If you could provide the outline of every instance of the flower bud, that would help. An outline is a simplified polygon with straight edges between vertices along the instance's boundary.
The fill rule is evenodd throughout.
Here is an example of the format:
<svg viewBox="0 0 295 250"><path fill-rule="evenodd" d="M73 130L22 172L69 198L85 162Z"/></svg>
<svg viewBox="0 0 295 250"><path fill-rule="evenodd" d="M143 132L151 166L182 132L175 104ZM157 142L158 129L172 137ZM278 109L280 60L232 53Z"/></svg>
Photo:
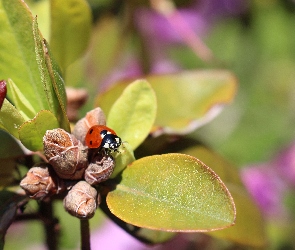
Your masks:
<svg viewBox="0 0 295 250"><path fill-rule="evenodd" d="M43 138L44 153L49 162L53 167L55 171L60 178L73 180L82 179L85 170L88 164L87 157L87 148L83 146L81 142L77 140L74 136L68 133L64 129L56 128L58 129L48 130Z"/></svg>
<svg viewBox="0 0 295 250"><path fill-rule="evenodd" d="M63 182L63 180L58 178L58 177L51 168L51 165L47 163L39 163L30 169L24 179L20 183L21 189L22 187L30 198L41 200L52 195L57 194L65 190L66 188Z"/></svg>
<svg viewBox="0 0 295 250"><path fill-rule="evenodd" d="M93 158L85 171L84 178L90 185L95 185L109 179L114 170L115 164L114 160L110 155L100 154L96 154Z"/></svg>
<svg viewBox="0 0 295 250"><path fill-rule="evenodd" d="M104 113L101 108L98 107L94 109L88 112L87 112L86 116L78 121L75 126L73 131L73 135L79 140L84 143L85 139L85 137L89 129L94 125L106 125L106 119Z"/></svg>
<svg viewBox="0 0 295 250"><path fill-rule="evenodd" d="M79 181L78 183L73 186L66 196L63 201L64 207L68 213L69 212L72 215L79 218L84 219L89 219L93 217L97 206L97 201L101 200L97 198L97 193L96 189L90 186L87 182L83 181Z"/></svg>

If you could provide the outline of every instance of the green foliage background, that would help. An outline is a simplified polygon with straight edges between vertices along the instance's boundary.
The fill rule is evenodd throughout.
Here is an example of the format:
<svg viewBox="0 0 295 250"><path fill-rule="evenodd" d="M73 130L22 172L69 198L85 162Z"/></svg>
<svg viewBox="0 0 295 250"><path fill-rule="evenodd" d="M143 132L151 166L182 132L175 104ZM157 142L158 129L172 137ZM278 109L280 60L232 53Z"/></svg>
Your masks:
<svg viewBox="0 0 295 250"><path fill-rule="evenodd" d="M214 25L204 40L217 59L214 63L204 63L195 56L187 46L170 46L169 51L170 58L181 64L185 70L198 68L203 69L213 68L231 70L239 80L238 92L234 102L224 110L222 114L211 122L195 131L190 137L200 140L227 159L239 168L249 164L266 161L270 159L281 149L293 141L295 137L294 123L295 119L295 93L294 89L295 69L295 47L294 24L295 18L294 9L290 9L280 1L251 1L249 12L243 19L239 18L224 19ZM98 83L107 75L116 64L116 59L121 51L132 54L140 43L131 36L121 37L119 22L113 15L102 16L93 29L89 47L85 55L67 68L68 62L62 62L66 85L77 87L87 87L92 94L89 101L81 111L81 115L91 109L98 93ZM27 1L34 13L38 13L39 26L44 37L50 40L49 15L49 1ZM291 239L291 232L285 231L285 236L269 234L273 249L282 241ZM94 9L108 10L113 1L88 1ZM76 244L77 232L62 240L63 248L73 248ZM7 249L16 249L12 231L7 238ZM249 237L259 245L264 239L257 232L258 237ZM70 228L74 220L70 218L62 222L65 227ZM101 216L96 216L97 221L101 220ZM193 155L197 151L193 150L189 152ZM262 223L261 218L257 218L258 223ZM247 242L247 236L241 242ZM198 155L205 155L198 151ZM89 69L90 64L94 67ZM204 160L205 164L211 165ZM249 222L244 220L243 224Z"/></svg>

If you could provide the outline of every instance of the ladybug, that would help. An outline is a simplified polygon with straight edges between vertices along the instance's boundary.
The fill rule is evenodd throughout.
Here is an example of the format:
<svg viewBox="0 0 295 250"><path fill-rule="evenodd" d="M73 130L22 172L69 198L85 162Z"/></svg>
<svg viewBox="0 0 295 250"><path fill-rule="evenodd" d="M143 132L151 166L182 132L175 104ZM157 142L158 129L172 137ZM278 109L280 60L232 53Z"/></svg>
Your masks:
<svg viewBox="0 0 295 250"><path fill-rule="evenodd" d="M117 136L117 135L114 130L111 129L106 126L102 125L93 125L88 131L85 138L85 144L90 148L96 148L103 149L107 151L118 151L117 149L119 148L122 143L121 138Z"/></svg>

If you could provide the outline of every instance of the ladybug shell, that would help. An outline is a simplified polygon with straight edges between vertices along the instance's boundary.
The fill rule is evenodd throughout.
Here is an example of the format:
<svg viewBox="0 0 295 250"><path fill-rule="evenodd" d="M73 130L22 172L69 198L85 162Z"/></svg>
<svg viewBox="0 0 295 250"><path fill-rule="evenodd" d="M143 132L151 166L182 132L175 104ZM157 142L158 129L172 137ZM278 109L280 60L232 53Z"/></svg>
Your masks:
<svg viewBox="0 0 295 250"><path fill-rule="evenodd" d="M103 137L102 139L102 137L101 132L105 130L107 131L111 134L116 135L115 131L111 129L106 126L102 125L93 125L88 131L85 138L85 144L90 148L99 148L101 145Z"/></svg>

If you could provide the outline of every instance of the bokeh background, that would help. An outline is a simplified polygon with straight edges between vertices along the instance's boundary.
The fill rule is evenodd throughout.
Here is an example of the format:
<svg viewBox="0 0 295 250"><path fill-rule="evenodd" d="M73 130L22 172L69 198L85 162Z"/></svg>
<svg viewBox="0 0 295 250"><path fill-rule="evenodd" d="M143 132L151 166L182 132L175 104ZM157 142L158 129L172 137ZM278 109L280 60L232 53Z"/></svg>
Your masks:
<svg viewBox="0 0 295 250"><path fill-rule="evenodd" d="M294 215L295 209L295 128L295 1L291 0L250 1L242 0L200 0L150 1L88 0L93 14L93 27L88 48L84 56L68 67L65 77L67 86L87 89L90 98L79 112L80 117L93 107L98 94L117 81L129 78L141 78L148 74L165 74L198 69L226 69L232 71L238 80L238 90L234 101L214 120L189 135L213 149L239 169L243 181L261 211L265 220L265 228L268 245L264 249L295 249L294 235L295 231ZM170 243L150 248L136 241L107 219L99 212L91 222L93 249L135 250L139 249L188 249L199 249L192 243L191 236L180 235ZM24 224L14 223L7 234L5 249L42 249L42 225L34 222ZM61 204L56 204L57 214L66 230L62 231L61 239L62 249L77 249L79 244L79 222L64 213ZM27 1L33 13L38 15L39 26L44 37L50 40L49 27L49 0ZM218 241L216 249L229 249L230 245ZM29 210L35 206L33 202L28 205ZM235 249L248 249L247 245ZM172 19L169 10L175 14ZM198 244L204 240L201 236Z"/></svg>

